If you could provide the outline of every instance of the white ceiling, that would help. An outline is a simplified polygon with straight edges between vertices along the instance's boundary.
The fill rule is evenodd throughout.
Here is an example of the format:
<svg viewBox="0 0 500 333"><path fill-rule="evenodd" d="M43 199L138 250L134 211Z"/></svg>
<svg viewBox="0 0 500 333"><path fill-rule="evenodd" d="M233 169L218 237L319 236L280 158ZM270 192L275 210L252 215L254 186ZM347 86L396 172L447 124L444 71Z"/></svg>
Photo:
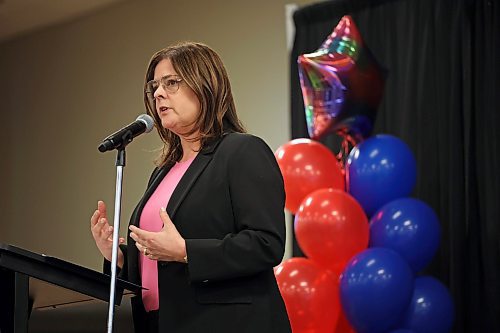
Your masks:
<svg viewBox="0 0 500 333"><path fill-rule="evenodd" d="M0 0L0 42L2 42L45 27L71 20L114 3L121 2L125 0Z"/></svg>

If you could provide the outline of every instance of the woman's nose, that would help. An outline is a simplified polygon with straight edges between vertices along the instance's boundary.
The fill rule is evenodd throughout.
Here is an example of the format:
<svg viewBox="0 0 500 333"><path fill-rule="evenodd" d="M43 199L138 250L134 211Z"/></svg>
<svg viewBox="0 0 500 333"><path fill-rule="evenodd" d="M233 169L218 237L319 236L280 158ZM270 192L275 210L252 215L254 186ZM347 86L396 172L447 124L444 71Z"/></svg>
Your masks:
<svg viewBox="0 0 500 333"><path fill-rule="evenodd" d="M164 98L167 96L167 95L164 88L162 84L159 84L158 88L155 91L153 95L155 99Z"/></svg>

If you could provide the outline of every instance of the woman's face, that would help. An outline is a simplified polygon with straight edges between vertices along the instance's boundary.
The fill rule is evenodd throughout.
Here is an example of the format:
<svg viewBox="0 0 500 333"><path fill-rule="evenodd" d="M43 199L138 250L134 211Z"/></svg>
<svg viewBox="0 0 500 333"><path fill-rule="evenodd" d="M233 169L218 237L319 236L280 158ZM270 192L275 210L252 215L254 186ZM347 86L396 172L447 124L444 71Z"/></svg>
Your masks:
<svg viewBox="0 0 500 333"><path fill-rule="evenodd" d="M178 90L174 92L169 92L161 83L158 87L154 94L156 105L156 112L161 120L162 126L180 136L183 136L191 130L195 122L198 118L200 114L200 102L192 89L183 81L176 83L180 78L175 71L171 63L170 59L164 59L157 64L154 73L154 80L159 80L166 76L168 80L162 80L171 84L179 84Z"/></svg>

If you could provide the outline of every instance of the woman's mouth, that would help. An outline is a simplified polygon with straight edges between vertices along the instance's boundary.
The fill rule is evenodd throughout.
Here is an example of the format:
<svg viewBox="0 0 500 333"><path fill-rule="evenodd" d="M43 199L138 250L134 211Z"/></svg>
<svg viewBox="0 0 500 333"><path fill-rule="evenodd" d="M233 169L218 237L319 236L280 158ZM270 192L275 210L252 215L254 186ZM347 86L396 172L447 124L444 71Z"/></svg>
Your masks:
<svg viewBox="0 0 500 333"><path fill-rule="evenodd" d="M163 107L159 107L158 112L161 114L168 111L169 109L170 111L170 108L165 106L161 106Z"/></svg>

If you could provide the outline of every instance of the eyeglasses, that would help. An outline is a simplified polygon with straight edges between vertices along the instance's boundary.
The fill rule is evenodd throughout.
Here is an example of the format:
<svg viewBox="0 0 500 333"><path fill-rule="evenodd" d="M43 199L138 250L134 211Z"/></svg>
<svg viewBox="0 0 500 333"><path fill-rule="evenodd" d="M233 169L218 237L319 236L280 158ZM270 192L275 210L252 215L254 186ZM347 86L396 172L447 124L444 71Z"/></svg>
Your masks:
<svg viewBox="0 0 500 333"><path fill-rule="evenodd" d="M162 88L168 93L175 93L179 90L180 84L183 80L182 78L176 76L170 75L166 75L157 80L152 80L148 82L145 87L145 91L147 95L149 101L154 104L154 94L160 85L161 83Z"/></svg>

